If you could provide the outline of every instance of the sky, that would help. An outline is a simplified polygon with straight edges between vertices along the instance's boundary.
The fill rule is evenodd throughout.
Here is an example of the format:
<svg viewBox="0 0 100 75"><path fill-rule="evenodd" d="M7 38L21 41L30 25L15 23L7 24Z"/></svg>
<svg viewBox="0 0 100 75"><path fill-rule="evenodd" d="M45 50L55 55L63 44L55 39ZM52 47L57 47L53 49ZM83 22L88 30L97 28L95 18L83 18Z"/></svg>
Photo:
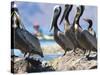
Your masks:
<svg viewBox="0 0 100 75"><path fill-rule="evenodd" d="M64 10L64 4L58 4L42 3L26 2L22 2L22 1L20 2L16 2L17 6L18 7L21 18L22 21L25 27L29 32L34 33L33 25L38 24L39 24L41 29L43 32L43 33L48 35L52 33L54 32L52 30L50 33L49 29L50 30L51 23L53 15L53 9L55 5L60 5L62 7L62 11L60 17L61 17ZM93 28L97 33L97 7L95 6L85 6L85 10L80 20L80 25L81 25L83 29L87 29L88 25L88 23L83 20L83 18L87 18L92 19L93 23ZM76 9L77 5L74 5L74 6L69 16L69 20L72 25L76 12ZM63 32L63 22L61 26L60 24L59 27ZM58 23L59 25L59 22L60 18L59 18Z"/></svg>

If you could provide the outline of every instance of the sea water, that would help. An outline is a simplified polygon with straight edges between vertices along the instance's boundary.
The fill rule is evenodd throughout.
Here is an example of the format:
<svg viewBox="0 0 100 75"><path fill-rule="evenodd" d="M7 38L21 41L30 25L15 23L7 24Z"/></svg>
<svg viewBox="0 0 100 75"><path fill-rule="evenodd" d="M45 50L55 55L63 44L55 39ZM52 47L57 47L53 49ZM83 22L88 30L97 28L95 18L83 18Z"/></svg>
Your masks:
<svg viewBox="0 0 100 75"><path fill-rule="evenodd" d="M62 53L58 54L44 54L44 58L40 58L42 57L35 55L31 57L34 57L35 59L35 57L40 59L43 60L47 61L52 60L61 56L62 56ZM41 47L44 46L50 46L56 44L56 42L52 40L40 40L40 43ZM23 57L24 56L20 50L18 49L14 49L14 55L21 57Z"/></svg>

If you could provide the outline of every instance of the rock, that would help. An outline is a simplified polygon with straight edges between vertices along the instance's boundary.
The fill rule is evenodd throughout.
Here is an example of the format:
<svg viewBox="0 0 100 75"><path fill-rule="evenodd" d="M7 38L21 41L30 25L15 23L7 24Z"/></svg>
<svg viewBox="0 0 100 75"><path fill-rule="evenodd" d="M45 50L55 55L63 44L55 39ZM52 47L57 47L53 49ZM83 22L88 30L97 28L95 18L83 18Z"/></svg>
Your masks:
<svg viewBox="0 0 100 75"><path fill-rule="evenodd" d="M83 53L85 53L81 51L83 50L79 50L78 52L77 50L77 53L72 52L74 51L68 51L65 56L62 56L54 59L50 61L45 61L41 62L40 60L36 60L32 58L24 59L25 58L15 57L16 56L12 57L11 64L11 69L12 73L29 73L40 72L55 71L61 71L76 70L85 70L96 69L97 67L97 56L94 57L95 53L93 51L90 58L88 59L87 60L86 55L85 57Z"/></svg>
<svg viewBox="0 0 100 75"><path fill-rule="evenodd" d="M29 73L40 72L49 71L53 71L55 70L51 67L53 66L49 66L45 65L47 66L42 66L42 62L38 60L34 60L33 58L28 58L26 59L18 57L13 57L15 58L11 58L15 60L11 60L11 72L14 73L19 73L17 74L22 73Z"/></svg>
<svg viewBox="0 0 100 75"><path fill-rule="evenodd" d="M22 60L24 59L20 60L19 59L21 58L16 58L15 60L16 60L18 59L19 61L14 62L16 61L11 61L11 70L12 68L11 72L14 73L25 73L27 70L27 64L28 66L27 61Z"/></svg>
<svg viewBox="0 0 100 75"><path fill-rule="evenodd" d="M79 50L77 54L73 53L75 52L69 51L65 56L57 58L53 60L48 63L50 65L57 71L61 71L74 70L83 70L96 69L97 67L97 59L94 59L94 57L90 57L91 59L92 60L88 60L86 57L86 55L85 57L82 51L83 50L80 50L80 52Z"/></svg>

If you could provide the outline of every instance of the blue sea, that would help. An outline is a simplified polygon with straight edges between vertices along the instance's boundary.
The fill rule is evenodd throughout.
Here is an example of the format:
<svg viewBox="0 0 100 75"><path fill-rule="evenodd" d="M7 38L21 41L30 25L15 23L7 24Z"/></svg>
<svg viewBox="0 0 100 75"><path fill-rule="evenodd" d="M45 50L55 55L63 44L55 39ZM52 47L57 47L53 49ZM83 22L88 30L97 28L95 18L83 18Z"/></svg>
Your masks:
<svg viewBox="0 0 100 75"><path fill-rule="evenodd" d="M41 58L38 56L39 59L47 61L57 58L60 56L62 56L62 54L44 54L44 58ZM41 47L44 46L48 46L56 44L56 42L52 40L40 40ZM23 55L19 49L14 49L14 54L17 56L23 57ZM36 55L36 57L37 57L37 56Z"/></svg>
<svg viewBox="0 0 100 75"><path fill-rule="evenodd" d="M57 44L54 40L40 40L41 47L42 46L47 46L45 45L49 46L52 45Z"/></svg>

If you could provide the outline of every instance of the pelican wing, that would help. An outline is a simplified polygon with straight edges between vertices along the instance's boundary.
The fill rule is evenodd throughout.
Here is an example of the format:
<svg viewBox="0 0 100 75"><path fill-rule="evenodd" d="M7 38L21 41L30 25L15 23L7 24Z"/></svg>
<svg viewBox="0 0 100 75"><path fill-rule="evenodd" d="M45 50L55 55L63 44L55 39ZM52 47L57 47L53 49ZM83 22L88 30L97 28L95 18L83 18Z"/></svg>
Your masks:
<svg viewBox="0 0 100 75"><path fill-rule="evenodd" d="M20 32L16 34L19 36L20 36L20 37L22 41L20 42L24 41L25 42L21 43L23 46L23 43L27 45L28 45L28 50L31 50L32 53L32 51L35 52L43 53L42 52L39 41L38 39L26 30L24 29L17 29L17 32ZM17 38L16 37L16 39L17 39Z"/></svg>
<svg viewBox="0 0 100 75"><path fill-rule="evenodd" d="M14 48L22 50L26 51L24 50L27 50L23 48L28 48L28 45L25 41L25 39L22 32L21 33L22 29L18 28L14 30L15 34L14 32L14 42L15 40L14 45L15 43Z"/></svg>
<svg viewBox="0 0 100 75"><path fill-rule="evenodd" d="M59 32L58 35L62 42L65 44L66 48L73 49L74 47L73 43L71 41L68 37L69 36L66 36L62 33Z"/></svg>
<svg viewBox="0 0 100 75"><path fill-rule="evenodd" d="M37 38L26 30L23 30L23 35L29 44L30 45L34 47L35 47L36 51L41 52L42 52L39 41Z"/></svg>

